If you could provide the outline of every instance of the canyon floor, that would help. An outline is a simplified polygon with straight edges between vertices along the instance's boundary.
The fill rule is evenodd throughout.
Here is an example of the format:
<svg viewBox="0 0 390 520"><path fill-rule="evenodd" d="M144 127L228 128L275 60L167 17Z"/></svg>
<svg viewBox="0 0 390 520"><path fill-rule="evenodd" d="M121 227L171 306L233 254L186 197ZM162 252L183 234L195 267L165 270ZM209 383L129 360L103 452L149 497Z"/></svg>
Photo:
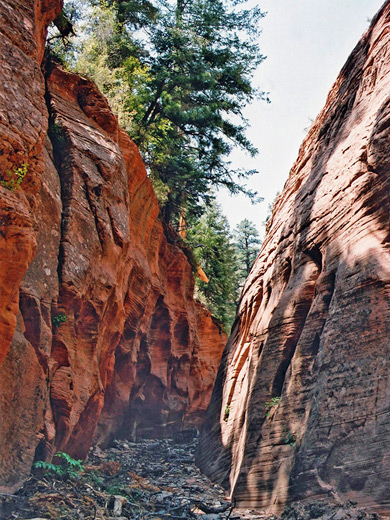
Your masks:
<svg viewBox="0 0 390 520"><path fill-rule="evenodd" d="M197 468L194 461L198 438L192 430L178 434L175 438L160 440L141 440L135 443L127 441L114 441L113 446L106 450L95 448L90 450L87 462L83 463L81 472L72 458L65 466L55 465L63 471L70 470L71 475L55 475L52 470L35 468L34 473L19 492L13 495L0 495L0 520L93 520L147 520L187 519L210 520L278 520L275 516L259 511L238 509L226 496L226 491L209 481ZM379 520L379 516L365 512L352 503L334 506L324 502L316 502L308 505L297 505L286 510L280 520L308 520L314 518L321 520Z"/></svg>
<svg viewBox="0 0 390 520"><path fill-rule="evenodd" d="M0 495L0 520L22 519L27 520L44 520L48 519L75 520L107 519L126 520L194 518L201 520L242 520L246 519L255 520L274 519L272 515L246 510L236 510L226 496L226 491L211 482L200 473L194 462L194 456L197 444L196 433L191 431L178 434L175 438L160 440L142 440L135 443L127 441L114 441L113 446L106 450L95 448L90 450L87 462L82 465L84 471L71 470L72 477L54 475L52 470L35 469L34 473L16 495ZM70 466L65 462L64 472Z"/></svg>

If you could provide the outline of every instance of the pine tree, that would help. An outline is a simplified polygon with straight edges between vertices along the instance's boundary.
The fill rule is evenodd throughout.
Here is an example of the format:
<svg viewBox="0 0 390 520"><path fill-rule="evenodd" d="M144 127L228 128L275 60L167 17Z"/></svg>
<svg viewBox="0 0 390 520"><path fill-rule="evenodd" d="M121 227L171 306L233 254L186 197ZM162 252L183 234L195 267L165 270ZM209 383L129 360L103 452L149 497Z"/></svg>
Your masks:
<svg viewBox="0 0 390 520"><path fill-rule="evenodd" d="M257 151L245 136L246 123L242 114L243 107L260 94L251 84L253 71L263 59L256 41L259 20L263 15L259 9L239 10L235 7L238 2L214 0L195 0L188 2L177 0L176 4L167 4L152 35L150 52L148 58L151 80L145 84L144 98L145 110L134 117L135 132L133 137L143 152L151 172L152 178L160 180L166 188L166 198L163 214L168 222L184 207L196 213L202 202L210 202L210 188L225 186L233 193L244 192L254 199L256 195L236 181L236 176L242 179L255 172L242 169L232 170L227 158L233 147L238 146L255 156Z"/></svg>
<svg viewBox="0 0 390 520"><path fill-rule="evenodd" d="M242 181L256 171L232 167L228 157L233 147L238 146L253 156L258 152L245 135L247 124L242 112L244 107L256 98L265 96L252 85L253 72L264 58L258 47L259 21L263 15L259 8L243 9L242 4L247 0L200 0L153 3L145 0L90 0L95 6L93 13L87 16L89 38L84 38L78 52L77 70L93 78L120 117L120 122L138 145L144 157L162 207L162 213L166 221L174 221L183 208L196 215L213 198L212 189L224 185L232 193L244 192L254 201L257 195L246 188Z"/></svg>
<svg viewBox="0 0 390 520"><path fill-rule="evenodd" d="M250 271L258 253L261 243L260 237L255 224L247 219L244 219L238 224L234 230L234 234L236 251L239 264L239 277L240 285L243 285Z"/></svg>
<svg viewBox="0 0 390 520"><path fill-rule="evenodd" d="M187 241L192 249L199 264L209 279L208 284L197 278L196 282L196 291L195 296L210 309L213 315L222 323L225 330L229 332L236 313L236 308L238 295L237 264L235 249L227 220L221 213L221 209L215 202L205 208L201 217L192 221L188 225Z"/></svg>

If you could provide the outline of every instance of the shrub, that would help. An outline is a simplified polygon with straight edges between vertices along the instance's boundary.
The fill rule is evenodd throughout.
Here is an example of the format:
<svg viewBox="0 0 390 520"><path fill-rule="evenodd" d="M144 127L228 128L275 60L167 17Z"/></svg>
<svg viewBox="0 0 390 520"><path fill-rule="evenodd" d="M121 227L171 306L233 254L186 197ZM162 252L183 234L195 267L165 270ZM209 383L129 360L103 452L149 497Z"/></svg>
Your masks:
<svg viewBox="0 0 390 520"><path fill-rule="evenodd" d="M59 327L65 322L67 321L67 317L65 313L61 313L55 316L52 316L51 321L53 329L55 329Z"/></svg>
<svg viewBox="0 0 390 520"><path fill-rule="evenodd" d="M297 436L290 431L286 428L283 431L282 439L282 443L287 445L294 446L297 440Z"/></svg>
<svg viewBox="0 0 390 520"><path fill-rule="evenodd" d="M9 180L0 180L0 184L10 191L14 191L15 189L19 189L22 182L28 171L28 163L24 162L22 166L15 168L12 173L9 169L6 173L9 177Z"/></svg>
<svg viewBox="0 0 390 520"><path fill-rule="evenodd" d="M269 417L271 414L273 409L279 406L281 399L281 397L273 397L270 401L266 401L265 404L266 413L266 417Z"/></svg>

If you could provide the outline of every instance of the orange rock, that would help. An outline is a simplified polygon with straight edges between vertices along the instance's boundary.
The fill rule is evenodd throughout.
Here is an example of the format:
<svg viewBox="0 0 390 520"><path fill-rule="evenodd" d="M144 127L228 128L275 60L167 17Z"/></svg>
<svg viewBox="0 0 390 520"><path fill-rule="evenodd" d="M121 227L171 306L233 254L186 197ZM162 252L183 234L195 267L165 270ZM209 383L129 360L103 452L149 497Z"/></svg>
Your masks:
<svg viewBox="0 0 390 520"><path fill-rule="evenodd" d="M85 458L94 437L102 445L117 434L127 437L143 435L167 435L184 427L201 424L211 395L212 384L226 338L206 310L193 300L194 277L185 254L178 245L179 237L158 220L159 207L139 152L126 133L121 130L105 99L91 82L51 65L47 75L46 99L40 66L46 25L61 8L61 1L3 2L0 53L6 95L0 97L0 134L0 172L28 163L30 168L20 190L10 191L0 186L0 379L0 492L17 490L29 472L35 456L49 461L57 450L65 451L75 458ZM208 334L198 330L204 323Z"/></svg>
<svg viewBox="0 0 390 520"><path fill-rule="evenodd" d="M331 91L324 107L306 137L282 193L277 200L264 244L244 288L235 326L224 353L198 457L202 469L214 479L224 484L243 506L253 506L279 513L290 502L321 498L343 502L353 498L362 506L389 514L388 445L390 441L389 409L390 305L389 204L390 184L390 105L389 100L390 4L387 0L351 55Z"/></svg>
<svg viewBox="0 0 390 520"><path fill-rule="evenodd" d="M28 3L24 4L14 2L2 3L0 10L2 21L0 29L0 60L2 64L0 73L2 88L0 94L0 173L2 180L8 181L15 169L27 163L28 171L22 185L23 189L11 191L0 185L0 248L1 252L0 265L0 346L0 367L9 348L15 328L18 305L18 293L20 282L35 252L36 246L35 232L33 228L34 216L30 213L33 200L28 194L36 192L43 169L43 144L47 127L47 111L44 96L44 81L40 69L42 54L38 48L44 44L47 26L50 20L43 13L54 15L60 11L59 1L47 0L36 4Z"/></svg>
<svg viewBox="0 0 390 520"><path fill-rule="evenodd" d="M47 371L45 363L50 347L51 331L47 323L48 315L38 323L34 323L38 302L34 295L28 291L20 296L22 280L37 249L39 210L35 196L40 188L44 162L43 146L48 122L43 76L40 67L47 26L51 18L61 10L60 1L44 0L39 2L2 2L0 6L0 79L2 87L0 93L0 177L5 180L24 164L28 164L28 170L20 189L12 191L0 185L0 418L0 492L16 490L28 475L38 445L44 442L44 421L51 415L48 408ZM26 310L24 323L19 312L19 305ZM40 335L39 347L32 345ZM45 431L48 439L52 433L50 428Z"/></svg>

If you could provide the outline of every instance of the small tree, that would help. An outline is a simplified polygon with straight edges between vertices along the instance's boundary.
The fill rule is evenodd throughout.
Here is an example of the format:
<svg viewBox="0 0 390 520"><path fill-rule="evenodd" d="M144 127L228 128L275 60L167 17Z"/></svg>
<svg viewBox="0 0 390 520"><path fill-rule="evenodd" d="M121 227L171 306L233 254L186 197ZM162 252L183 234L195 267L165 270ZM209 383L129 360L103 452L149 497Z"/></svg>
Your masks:
<svg viewBox="0 0 390 520"><path fill-rule="evenodd" d="M225 330L229 332L235 316L238 295L237 264L235 249L227 220L221 213L221 208L214 202L211 206L206 207L202 217L188 222L188 228L187 241L192 249L199 264L209 279L208 284L197 278L196 282L196 297L209 308L212 313L223 325Z"/></svg>
<svg viewBox="0 0 390 520"><path fill-rule="evenodd" d="M255 224L247 219L243 219L236 227L234 231L235 244L239 267L239 280L241 286L249 274L262 242L261 241Z"/></svg>

